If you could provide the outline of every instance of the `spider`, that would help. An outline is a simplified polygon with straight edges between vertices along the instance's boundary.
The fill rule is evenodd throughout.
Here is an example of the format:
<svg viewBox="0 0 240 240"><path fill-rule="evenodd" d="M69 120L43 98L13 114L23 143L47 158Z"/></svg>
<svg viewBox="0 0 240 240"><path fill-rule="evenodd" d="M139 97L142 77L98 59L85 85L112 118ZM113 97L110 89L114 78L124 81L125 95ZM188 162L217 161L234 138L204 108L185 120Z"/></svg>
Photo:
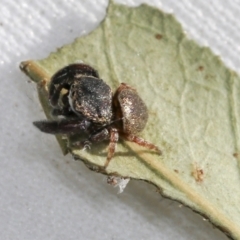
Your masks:
<svg viewBox="0 0 240 240"><path fill-rule="evenodd" d="M136 135L143 130L148 120L148 113L146 105L133 88L125 83L121 83L114 94L112 94L111 88L100 78L97 71L87 64L75 63L67 66L59 70L52 76L49 87L49 101L53 108L52 115L56 116L57 120L45 120L32 122L42 132L53 134L63 134L70 135L84 133L88 136L86 140L76 143L77 146L85 147L90 145L91 143L100 142L105 140L109 140L109 144L106 162L103 168L107 167L115 152L116 145L120 136L129 141L134 142L142 146L156 151L160 154L162 153L157 146ZM63 89L65 89L65 93L61 93Z"/></svg>

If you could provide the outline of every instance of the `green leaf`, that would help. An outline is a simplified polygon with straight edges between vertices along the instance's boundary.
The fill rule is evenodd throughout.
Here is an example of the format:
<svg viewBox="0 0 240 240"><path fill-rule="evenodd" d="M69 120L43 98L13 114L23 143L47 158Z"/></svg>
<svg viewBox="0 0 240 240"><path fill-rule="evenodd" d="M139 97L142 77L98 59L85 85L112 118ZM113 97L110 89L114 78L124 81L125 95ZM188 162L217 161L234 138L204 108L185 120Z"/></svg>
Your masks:
<svg viewBox="0 0 240 240"><path fill-rule="evenodd" d="M88 35L77 39L72 44L63 47L44 60L23 62L20 68L38 84L39 96L46 114L50 119L50 107L47 100L47 84L51 76L60 68L76 61L82 61L92 66L98 70L102 79L108 83L113 89L117 88L121 82L125 82L137 89L141 96L145 101L149 110L149 121L141 136L147 140L159 146L163 153L160 157L152 151L148 151L135 144L121 140L118 144L117 152L106 171L101 168L105 163L107 151L107 143L95 144L89 152L71 148L72 141L67 142L59 136L58 140L65 154L67 149L77 158L83 160L90 169L107 174L111 174L149 181L161 189L161 193L165 196L183 203L203 215L229 236L235 239L240 239L240 210L239 206L240 196L239 154L240 142L240 79L238 75L224 66L221 60L207 48L201 47L186 37L180 25L172 15L166 14L155 8L145 5L135 8L130 8L110 2L106 18L99 27Z"/></svg>

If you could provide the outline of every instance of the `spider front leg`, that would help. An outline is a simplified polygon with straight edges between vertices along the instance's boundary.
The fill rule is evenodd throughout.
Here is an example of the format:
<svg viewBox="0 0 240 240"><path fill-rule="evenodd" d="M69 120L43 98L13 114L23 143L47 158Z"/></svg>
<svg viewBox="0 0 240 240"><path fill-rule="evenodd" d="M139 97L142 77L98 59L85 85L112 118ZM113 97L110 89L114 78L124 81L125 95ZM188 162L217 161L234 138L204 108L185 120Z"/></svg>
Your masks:
<svg viewBox="0 0 240 240"><path fill-rule="evenodd" d="M33 122L33 125L37 127L42 132L56 135L59 134L65 134L69 135L74 134L85 132L87 132L90 125L90 122L84 119L62 119L60 120L49 120L37 121Z"/></svg>

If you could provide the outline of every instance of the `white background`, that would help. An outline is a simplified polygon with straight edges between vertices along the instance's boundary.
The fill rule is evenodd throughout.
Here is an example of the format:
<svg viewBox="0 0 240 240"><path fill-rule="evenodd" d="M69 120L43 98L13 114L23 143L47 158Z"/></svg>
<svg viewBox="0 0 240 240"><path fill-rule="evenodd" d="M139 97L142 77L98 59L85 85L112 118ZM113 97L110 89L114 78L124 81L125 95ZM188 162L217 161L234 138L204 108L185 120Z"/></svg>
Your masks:
<svg viewBox="0 0 240 240"><path fill-rule="evenodd" d="M44 119L44 115L38 102L34 84L27 82L27 77L17 68L21 60L45 58L50 52L63 45L71 42L77 37L94 29L105 16L108 0L58 0L54 1L44 0L40 1L20 0L0 0L0 7L0 137L0 239L44 240L49 239L63 240L74 239L169 239L174 240L179 239L217 239L222 240L227 239L219 230L215 229L200 216L174 202L163 198L155 192L155 188L143 182L131 181L123 194L117 194L117 190L106 184L105 176L90 171L80 162L74 162L70 156L63 157L54 137L49 135L42 134L32 127L32 120ZM153 0L117 0L132 7L138 5L143 1L169 12L172 12L182 24L189 36L201 44L210 46L216 54L221 55L227 65L239 72L240 57L240 0L226 1L222 0L205 1L197 0L193 1Z"/></svg>

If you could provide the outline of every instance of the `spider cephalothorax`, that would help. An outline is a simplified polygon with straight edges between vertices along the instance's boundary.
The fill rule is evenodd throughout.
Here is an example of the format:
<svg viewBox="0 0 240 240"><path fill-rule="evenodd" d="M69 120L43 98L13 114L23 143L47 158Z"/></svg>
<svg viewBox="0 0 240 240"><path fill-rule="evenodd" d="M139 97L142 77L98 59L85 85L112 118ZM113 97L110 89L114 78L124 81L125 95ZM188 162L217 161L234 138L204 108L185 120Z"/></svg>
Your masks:
<svg viewBox="0 0 240 240"><path fill-rule="evenodd" d="M136 143L144 147L155 150L160 153L159 148L153 144L146 141L136 135L144 129L148 118L148 112L145 104L134 89L125 83L121 83L113 96L111 89L104 81L100 79L97 71L88 65L77 63L63 68L56 72L51 79L49 87L49 100L53 108L52 115L63 117L56 120L49 120L37 121L32 123L43 132L54 134L65 134L69 135L83 133L88 133L88 138L78 146L84 146L92 143L106 140L110 141L105 167L107 167L114 154L119 135L128 140ZM66 90L61 96L62 89Z"/></svg>

